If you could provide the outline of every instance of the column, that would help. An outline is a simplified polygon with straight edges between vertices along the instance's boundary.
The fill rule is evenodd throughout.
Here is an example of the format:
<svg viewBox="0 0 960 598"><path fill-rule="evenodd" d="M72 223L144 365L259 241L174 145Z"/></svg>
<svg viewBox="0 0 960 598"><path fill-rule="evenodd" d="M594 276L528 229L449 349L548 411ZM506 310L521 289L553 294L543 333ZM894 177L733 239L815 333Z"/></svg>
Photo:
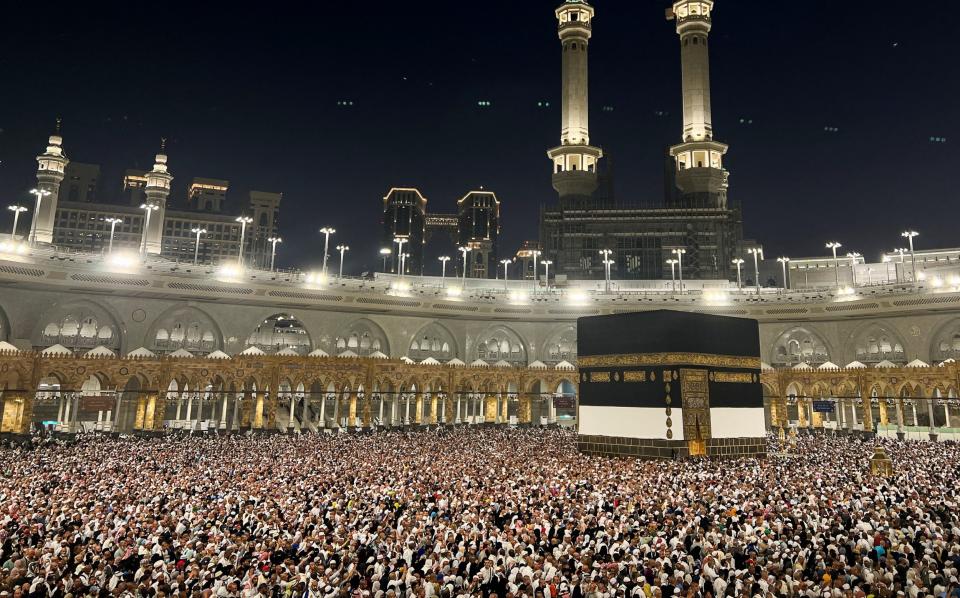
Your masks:
<svg viewBox="0 0 960 598"><path fill-rule="evenodd" d="M319 421L319 428L324 429L326 428L326 405L328 397L326 393L322 393L322 399L320 408Z"/></svg>
<svg viewBox="0 0 960 598"><path fill-rule="evenodd" d="M355 427L357 422L358 412L357 404L358 398L357 393L351 390L348 400L348 427Z"/></svg>
<svg viewBox="0 0 960 598"><path fill-rule="evenodd" d="M879 404L880 420L881 425L885 427L889 425L888 408L886 398L882 397L878 397Z"/></svg>
<svg viewBox="0 0 960 598"><path fill-rule="evenodd" d="M423 424L423 397L422 393L418 391L415 398L415 411L414 420L416 424Z"/></svg>
<svg viewBox="0 0 960 598"><path fill-rule="evenodd" d="M405 394L404 397L405 406L405 410L404 425L409 425L411 420L410 419L410 398L409 394Z"/></svg>
<svg viewBox="0 0 960 598"><path fill-rule="evenodd" d="M428 419L428 423L434 424L439 423L438 418L438 397L436 392L431 392L430 399L430 414Z"/></svg>
<svg viewBox="0 0 960 598"><path fill-rule="evenodd" d="M253 402L252 427L256 429L263 429L265 424L263 411L265 399L263 391L257 389Z"/></svg>
<svg viewBox="0 0 960 598"><path fill-rule="evenodd" d="M223 401L220 422L218 427L221 429L227 429L228 401L229 403L229 393L224 392L221 396Z"/></svg>
<svg viewBox="0 0 960 598"><path fill-rule="evenodd" d="M461 411L462 393L458 392L455 394L456 404L456 408L455 419L454 423L457 424L461 423L462 419L461 415Z"/></svg>
<svg viewBox="0 0 960 598"><path fill-rule="evenodd" d="M379 425L384 425L384 398L383 394L378 396L379 402L378 417Z"/></svg>
<svg viewBox="0 0 960 598"><path fill-rule="evenodd" d="M934 410L934 406L933 404L934 400L934 398L927 399L927 407L929 422L929 431L928 433L931 441L936 441L937 439L936 426Z"/></svg>

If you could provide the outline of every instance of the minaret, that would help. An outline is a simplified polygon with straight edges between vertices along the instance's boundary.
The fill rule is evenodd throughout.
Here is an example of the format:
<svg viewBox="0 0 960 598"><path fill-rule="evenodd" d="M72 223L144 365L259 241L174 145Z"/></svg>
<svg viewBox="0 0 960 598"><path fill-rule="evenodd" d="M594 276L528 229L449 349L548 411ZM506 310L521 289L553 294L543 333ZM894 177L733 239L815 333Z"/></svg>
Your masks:
<svg viewBox="0 0 960 598"><path fill-rule="evenodd" d="M45 152L38 156L37 188L41 193L40 197L34 200L40 202L31 223L31 231L30 238L36 242L50 244L53 240L53 231L60 186L65 174L65 169L69 161L63 151L60 130L61 121L58 117L55 133L49 137L48 144Z"/></svg>
<svg viewBox="0 0 960 598"><path fill-rule="evenodd" d="M584 0L566 0L556 11L559 34L562 46L562 112L561 145L548 151L548 156L553 162L553 186L559 194L562 204L567 200L589 200L597 187L597 163L602 156L602 149L590 145L588 109L588 44L591 37L594 8Z"/></svg>
<svg viewBox="0 0 960 598"><path fill-rule="evenodd" d="M708 38L712 25L713 0L676 0L667 12L667 20L675 20L681 46L683 110L683 142L672 147L670 153L675 158L677 170L676 182L680 192L675 200L685 207L703 207L726 208L728 180L729 173L724 170L722 160L729 146L713 140L710 89Z"/></svg>
<svg viewBox="0 0 960 598"><path fill-rule="evenodd" d="M170 191L170 186L173 176L168 172L167 159L165 152L165 138L161 142L161 152L156 155L153 169L146 173L146 181L144 192L146 205L155 205L158 209L152 212L150 216L146 239L146 253L157 255L161 254L166 204Z"/></svg>

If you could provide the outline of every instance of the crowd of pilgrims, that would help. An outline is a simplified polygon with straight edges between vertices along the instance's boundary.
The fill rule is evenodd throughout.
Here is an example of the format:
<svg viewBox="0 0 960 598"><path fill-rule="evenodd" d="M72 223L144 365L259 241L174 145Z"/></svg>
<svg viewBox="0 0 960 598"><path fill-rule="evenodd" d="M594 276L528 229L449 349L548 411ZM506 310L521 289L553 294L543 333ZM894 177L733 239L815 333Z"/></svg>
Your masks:
<svg viewBox="0 0 960 598"><path fill-rule="evenodd" d="M0 597L166 596L229 597L545 597L764 597L959 596L960 530L957 487L960 450L956 444L863 439L832 435L800 436L795 446L782 446L771 437L767 459L642 461L579 455L573 433L557 430L460 429L422 432L386 432L362 435L170 436L149 439L93 437L0 450ZM871 476L868 462L876 443L884 443L896 470L892 479Z"/></svg>

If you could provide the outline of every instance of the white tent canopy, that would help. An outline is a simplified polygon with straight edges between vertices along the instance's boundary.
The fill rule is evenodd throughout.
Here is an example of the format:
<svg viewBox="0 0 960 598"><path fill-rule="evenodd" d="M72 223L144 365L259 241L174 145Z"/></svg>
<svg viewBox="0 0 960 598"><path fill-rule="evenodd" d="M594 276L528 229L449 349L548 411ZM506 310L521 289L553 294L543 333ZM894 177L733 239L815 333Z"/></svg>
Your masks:
<svg viewBox="0 0 960 598"><path fill-rule="evenodd" d="M930 367L928 364L919 359L915 359L906 365L906 367L911 368L923 368Z"/></svg>
<svg viewBox="0 0 960 598"><path fill-rule="evenodd" d="M853 361L845 366L845 369L866 369L867 366L861 362L857 361Z"/></svg>
<svg viewBox="0 0 960 598"><path fill-rule="evenodd" d="M239 356L240 355L245 356L262 356L266 354L264 351L255 346L251 346L240 352Z"/></svg>
<svg viewBox="0 0 960 598"><path fill-rule="evenodd" d="M232 359L229 355L224 352L220 350L215 350L206 356L207 359L221 360Z"/></svg>
<svg viewBox="0 0 960 598"><path fill-rule="evenodd" d="M513 367L512 365L504 360L498 360L494 365L493 363L494 367L501 368L509 368Z"/></svg>
<svg viewBox="0 0 960 598"><path fill-rule="evenodd" d="M343 358L357 358L358 354L353 351L349 349L347 349L337 355L338 357Z"/></svg>
<svg viewBox="0 0 960 598"><path fill-rule="evenodd" d="M41 355L71 355L72 351L60 344L56 344L41 351Z"/></svg>
<svg viewBox="0 0 960 598"><path fill-rule="evenodd" d="M809 364L805 362L801 362L801 363L795 365L792 369L795 370L808 371L813 370L813 367L809 365Z"/></svg>
<svg viewBox="0 0 960 598"><path fill-rule="evenodd" d="M466 363L458 358L453 358L446 363L447 366L454 367L462 367L466 366Z"/></svg>
<svg viewBox="0 0 960 598"><path fill-rule="evenodd" d="M774 369L772 366L765 362L761 362L761 371L766 372L774 371Z"/></svg>
<svg viewBox="0 0 960 598"><path fill-rule="evenodd" d="M378 359L389 359L389 357L384 353L378 350L379 351L375 351L368 356L369 358Z"/></svg>
<svg viewBox="0 0 960 598"><path fill-rule="evenodd" d="M421 365L441 365L439 361L432 357L428 357L420 362Z"/></svg>
<svg viewBox="0 0 960 598"><path fill-rule="evenodd" d="M309 353L308 356L313 357L329 357L329 354L324 351L323 350L318 348Z"/></svg>
<svg viewBox="0 0 960 598"><path fill-rule="evenodd" d="M877 363L873 366L877 369L896 368L897 365L887 360L883 360Z"/></svg>
<svg viewBox="0 0 960 598"><path fill-rule="evenodd" d="M99 345L85 353L83 357L114 357L115 353L111 350L105 346Z"/></svg>
<svg viewBox="0 0 960 598"><path fill-rule="evenodd" d="M485 361L481 359L478 358L477 360L473 361L470 365L470 367L477 368L482 368L489 367L489 364Z"/></svg>
<svg viewBox="0 0 960 598"><path fill-rule="evenodd" d="M0 353L18 353L21 351L13 345L5 341L0 341Z"/></svg>
<svg viewBox="0 0 960 598"><path fill-rule="evenodd" d="M528 365L528 369L542 370L546 370L547 368L546 364L541 361L537 360Z"/></svg>
<svg viewBox="0 0 960 598"><path fill-rule="evenodd" d="M144 347L140 347L128 353L126 357L136 358L140 357L145 358L151 358L156 356L153 352L149 350Z"/></svg>
<svg viewBox="0 0 960 598"><path fill-rule="evenodd" d="M407 364L411 364L411 365L416 363L413 359L407 356L403 356L399 359L405 363Z"/></svg>
<svg viewBox="0 0 960 598"><path fill-rule="evenodd" d="M554 369L557 370L572 371L577 368L571 363L567 361L562 361L555 365Z"/></svg>
<svg viewBox="0 0 960 598"><path fill-rule="evenodd" d="M840 368L839 366L829 361L828 361L818 366L817 370L839 370Z"/></svg>
<svg viewBox="0 0 960 598"><path fill-rule="evenodd" d="M189 358L194 356L191 353L182 348L180 348L175 351L169 355L169 357L178 358Z"/></svg>
<svg viewBox="0 0 960 598"><path fill-rule="evenodd" d="M286 347L275 354L281 356L299 356L296 350L291 347Z"/></svg>

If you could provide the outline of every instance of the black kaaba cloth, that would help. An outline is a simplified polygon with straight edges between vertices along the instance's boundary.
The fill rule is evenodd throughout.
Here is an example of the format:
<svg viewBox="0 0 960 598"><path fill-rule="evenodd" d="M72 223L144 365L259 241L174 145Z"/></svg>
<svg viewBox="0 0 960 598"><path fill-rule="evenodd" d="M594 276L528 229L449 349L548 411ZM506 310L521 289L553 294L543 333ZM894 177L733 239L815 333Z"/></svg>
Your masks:
<svg viewBox="0 0 960 598"><path fill-rule="evenodd" d="M678 407L684 404L681 377L688 371L690 381L697 377L695 370L706 370L707 402L711 408L725 407L754 408L763 406L760 372L759 326L756 320L668 310L651 311L580 318L578 322L578 358L580 374L579 402L584 406L631 407L662 407L666 404Z"/></svg>

